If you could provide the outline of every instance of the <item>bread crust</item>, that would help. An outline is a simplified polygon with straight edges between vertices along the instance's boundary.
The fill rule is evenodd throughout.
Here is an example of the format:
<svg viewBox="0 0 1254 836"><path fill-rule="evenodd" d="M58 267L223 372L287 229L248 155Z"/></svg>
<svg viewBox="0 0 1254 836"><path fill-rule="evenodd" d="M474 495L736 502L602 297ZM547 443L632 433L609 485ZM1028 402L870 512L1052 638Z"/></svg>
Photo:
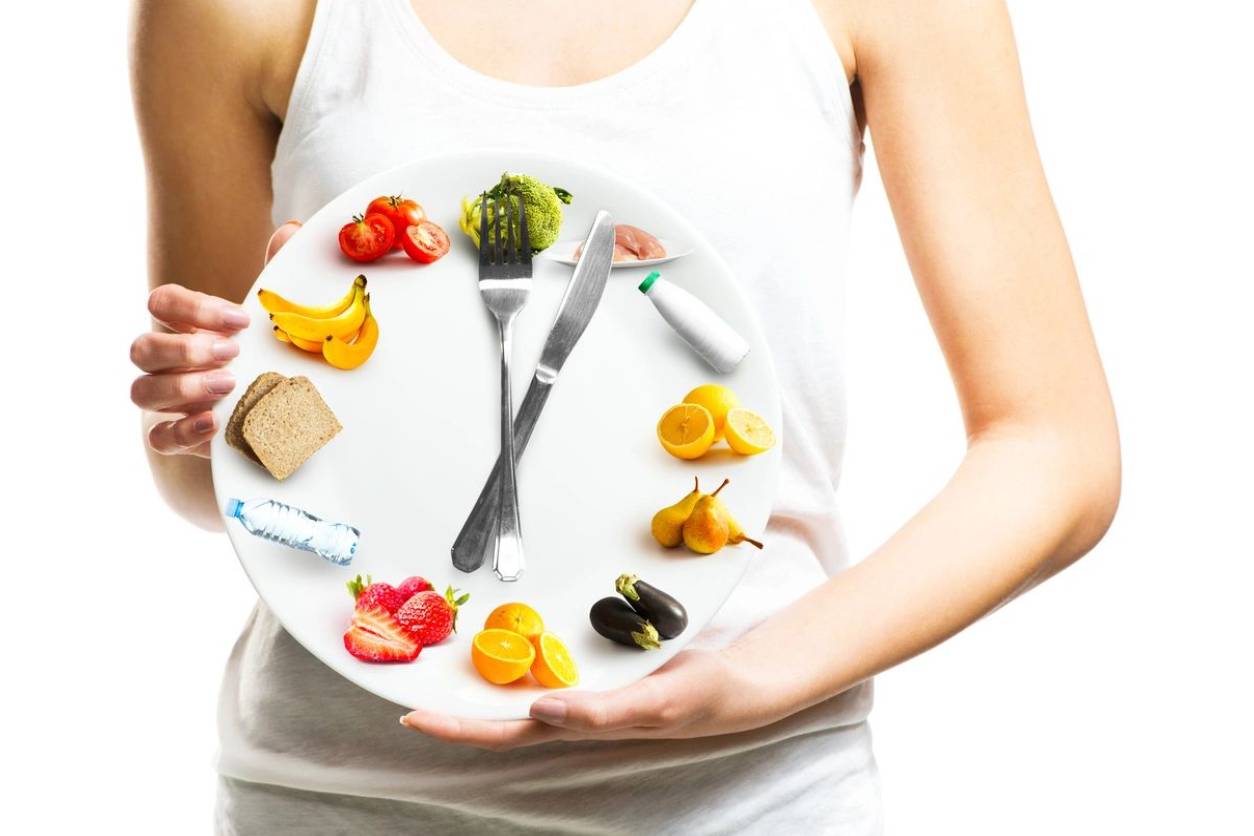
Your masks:
<svg viewBox="0 0 1254 836"><path fill-rule="evenodd" d="M276 372L268 371L258 375L245 391L236 404L226 426L225 439L230 446L242 452L259 465L260 461L243 435L243 426L245 417L255 404L278 384L286 380L285 376Z"/></svg>

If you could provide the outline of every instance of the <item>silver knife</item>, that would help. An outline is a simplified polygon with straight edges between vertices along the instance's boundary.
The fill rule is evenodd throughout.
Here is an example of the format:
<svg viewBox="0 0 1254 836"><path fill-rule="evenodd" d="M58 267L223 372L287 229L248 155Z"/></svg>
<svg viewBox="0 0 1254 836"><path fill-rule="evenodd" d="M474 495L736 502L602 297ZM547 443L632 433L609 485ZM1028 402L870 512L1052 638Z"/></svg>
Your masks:
<svg viewBox="0 0 1254 836"><path fill-rule="evenodd" d="M600 302L611 270L615 238L614 224L610 215L602 209L594 218L577 264L558 309L531 382L515 419L514 431L517 462L522 455L541 411L566 359L585 330ZM499 513L499 489L501 462L499 458L451 549L453 566L465 572L472 572L481 566L492 551Z"/></svg>

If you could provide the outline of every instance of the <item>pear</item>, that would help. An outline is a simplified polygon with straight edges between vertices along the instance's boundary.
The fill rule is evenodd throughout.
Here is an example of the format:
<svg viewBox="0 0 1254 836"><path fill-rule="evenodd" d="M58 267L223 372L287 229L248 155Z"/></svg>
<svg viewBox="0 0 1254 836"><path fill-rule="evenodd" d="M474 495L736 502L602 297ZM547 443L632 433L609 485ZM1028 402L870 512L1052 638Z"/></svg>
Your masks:
<svg viewBox="0 0 1254 836"><path fill-rule="evenodd" d="M718 497L714 497L714 501L718 504L719 509L727 523L729 531L727 542L730 545L735 545L743 542L747 542L759 549L764 548L763 543L747 536L743 529L734 517Z"/></svg>
<svg viewBox="0 0 1254 836"><path fill-rule="evenodd" d="M669 548L677 547L683 540L682 533L683 526L701 497L698 478L694 477L694 489L679 501L658 511L653 517L651 527L654 538L663 546Z"/></svg>
<svg viewBox="0 0 1254 836"><path fill-rule="evenodd" d="M721 549L728 542L729 530L726 514L716 496L730 481L726 479L713 494L701 495L687 520L683 524L682 534L684 542L691 551L701 554L711 554Z"/></svg>

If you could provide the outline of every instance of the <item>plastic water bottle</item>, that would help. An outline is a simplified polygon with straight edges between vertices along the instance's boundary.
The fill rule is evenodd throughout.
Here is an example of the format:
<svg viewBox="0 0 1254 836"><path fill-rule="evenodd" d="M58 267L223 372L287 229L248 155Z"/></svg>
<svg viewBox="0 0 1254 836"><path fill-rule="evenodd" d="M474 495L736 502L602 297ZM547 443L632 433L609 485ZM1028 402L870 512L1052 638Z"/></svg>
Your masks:
<svg viewBox="0 0 1254 836"><path fill-rule="evenodd" d="M253 535L297 549L312 552L337 565L348 565L354 556L360 537L360 530L343 523L326 522L302 510L274 500L264 499L241 500L233 498L228 501L225 511L227 517L240 520L245 529Z"/></svg>
<svg viewBox="0 0 1254 836"><path fill-rule="evenodd" d="M662 316L685 342L715 370L725 374L731 372L748 353L750 346L735 330L706 304L684 289L662 279L655 270L643 280L638 289L648 297Z"/></svg>

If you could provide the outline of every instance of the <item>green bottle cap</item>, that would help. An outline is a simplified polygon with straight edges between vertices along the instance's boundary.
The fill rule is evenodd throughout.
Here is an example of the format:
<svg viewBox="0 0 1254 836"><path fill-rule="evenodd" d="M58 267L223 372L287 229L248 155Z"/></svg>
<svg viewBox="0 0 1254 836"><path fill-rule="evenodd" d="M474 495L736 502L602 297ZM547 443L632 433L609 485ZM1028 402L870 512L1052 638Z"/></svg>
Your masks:
<svg viewBox="0 0 1254 836"><path fill-rule="evenodd" d="M647 294L649 290L656 280L660 277L660 273L657 270L649 273L641 283L638 288L641 292Z"/></svg>

